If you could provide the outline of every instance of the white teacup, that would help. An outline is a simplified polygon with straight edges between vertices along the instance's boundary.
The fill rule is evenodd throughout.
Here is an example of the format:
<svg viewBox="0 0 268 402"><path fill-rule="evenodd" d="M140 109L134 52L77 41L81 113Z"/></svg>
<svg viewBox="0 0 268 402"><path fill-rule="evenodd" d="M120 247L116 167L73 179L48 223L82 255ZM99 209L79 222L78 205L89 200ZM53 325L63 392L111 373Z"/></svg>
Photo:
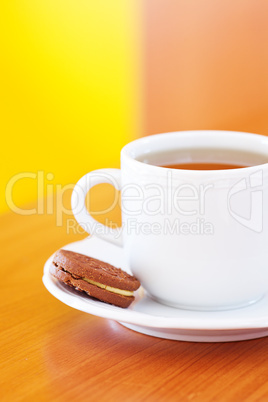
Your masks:
<svg viewBox="0 0 268 402"><path fill-rule="evenodd" d="M131 270L151 296L161 303L180 308L204 310L226 309L246 306L259 300L268 290L268 138L254 134L223 131L188 131L155 135L139 139L128 144L121 150L121 169L103 169L90 172L80 179L73 192L72 199L73 213L79 224L89 232L123 247ZM110 183L121 190L122 228L116 229L109 229L94 220L87 210L85 204L85 197L90 188L99 183ZM213 159L215 150L219 159L228 157L228 162L250 167L224 170L191 170L171 169L156 165L176 163L176 150L188 162L199 153Z"/></svg>

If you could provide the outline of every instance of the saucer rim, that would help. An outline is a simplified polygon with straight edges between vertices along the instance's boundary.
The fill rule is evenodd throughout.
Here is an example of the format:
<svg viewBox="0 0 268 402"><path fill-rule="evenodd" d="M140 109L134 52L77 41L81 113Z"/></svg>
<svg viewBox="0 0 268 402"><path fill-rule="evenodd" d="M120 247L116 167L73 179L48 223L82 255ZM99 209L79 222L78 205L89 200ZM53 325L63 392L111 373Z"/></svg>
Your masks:
<svg viewBox="0 0 268 402"><path fill-rule="evenodd" d="M142 299L149 296L145 294L142 295L142 291L138 290L136 294L138 298L128 309L124 309L98 301L92 299L86 295L76 295L72 289L65 289L64 286L49 274L49 267L53 258L54 253L45 263L44 268L43 283L47 290L56 298L65 304L71 307L84 312L90 314L104 318L111 319L121 323L136 325L143 327L184 330L211 331L235 331L253 329L263 329L268 328L268 309L267 316L250 318L250 322L244 317L239 320L237 317L230 319L227 318L209 319L209 315L216 312L204 311L192 311L188 314L190 315L196 312L197 316L200 312L203 316L199 318L172 317L158 316L133 310L133 307ZM92 239L97 239L96 241L105 242L95 236L91 236L79 241L70 243L61 248L72 249L75 244L75 250L81 243L88 242ZM268 305L268 294L263 297L267 299L267 307ZM252 307L252 305L247 307L243 307L244 310ZM208 317L204 321L204 315ZM260 302L255 302L255 306ZM118 246L112 245L116 247L118 250Z"/></svg>

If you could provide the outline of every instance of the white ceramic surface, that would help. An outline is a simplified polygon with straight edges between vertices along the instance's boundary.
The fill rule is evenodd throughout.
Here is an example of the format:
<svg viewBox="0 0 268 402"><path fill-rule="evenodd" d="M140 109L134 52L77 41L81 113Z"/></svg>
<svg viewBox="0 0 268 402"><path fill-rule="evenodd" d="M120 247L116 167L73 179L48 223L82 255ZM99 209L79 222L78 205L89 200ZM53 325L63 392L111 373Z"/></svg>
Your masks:
<svg viewBox="0 0 268 402"><path fill-rule="evenodd" d="M78 292L58 281L49 274L49 266L53 258L51 256L46 263L44 269L43 283L49 292L58 299L69 306L87 313L106 318L116 320L131 329L149 335L169 339L200 342L213 342L234 341L258 338L268 336L268 295L264 296L260 301L251 306L227 311L213 312L192 311L174 308L163 305L151 299L142 289L136 292L136 300L128 309L124 309L100 302ZM127 262L122 249L93 236L82 241L70 244L63 248L92 256L129 271Z"/></svg>
<svg viewBox="0 0 268 402"><path fill-rule="evenodd" d="M237 169L210 171L200 171L168 169L140 162L141 155L177 149L224 149L230 151L253 152L259 154L261 160L268 160L268 137L236 132L214 131L190 131L151 136L134 141L123 148L121 154L121 171L117 169L103 169L89 173L80 180L74 190L72 197L72 207L76 219L89 233L93 233L113 243L123 245L128 264L150 294L159 301L168 305L196 310L220 310L249 305L262 298L268 289L268 211L267 207L268 203L268 164ZM87 212L84 198L91 187L102 182L107 182L122 190L122 229L111 230L95 221Z"/></svg>

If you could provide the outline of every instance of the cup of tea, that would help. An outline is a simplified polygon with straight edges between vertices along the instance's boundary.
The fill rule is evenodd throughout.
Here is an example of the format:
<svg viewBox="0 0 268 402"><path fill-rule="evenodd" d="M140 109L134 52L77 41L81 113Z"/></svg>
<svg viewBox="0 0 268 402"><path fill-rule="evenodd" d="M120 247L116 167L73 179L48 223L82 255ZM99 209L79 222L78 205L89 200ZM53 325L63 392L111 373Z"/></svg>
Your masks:
<svg viewBox="0 0 268 402"><path fill-rule="evenodd" d="M72 195L72 207L74 215L79 224L87 231L119 246L123 247L131 271L141 282L148 294L159 302L173 307L197 310L222 310L246 306L259 300L268 290L268 137L246 133L208 130L165 133L141 138L126 145L121 152L121 169L101 169L88 173L77 182ZM99 183L110 183L121 192L122 228L112 229L95 221L86 208L85 201L86 195L90 188Z"/></svg>

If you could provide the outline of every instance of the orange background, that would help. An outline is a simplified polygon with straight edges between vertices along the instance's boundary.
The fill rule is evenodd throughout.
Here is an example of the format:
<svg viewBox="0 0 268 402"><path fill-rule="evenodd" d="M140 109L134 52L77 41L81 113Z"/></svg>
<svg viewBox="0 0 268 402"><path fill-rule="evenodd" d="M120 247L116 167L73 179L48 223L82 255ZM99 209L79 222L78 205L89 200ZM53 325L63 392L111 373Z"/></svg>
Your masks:
<svg viewBox="0 0 268 402"><path fill-rule="evenodd" d="M189 129L218 129L253 132L268 135L268 2L264 0L201 0L145 0L144 5L144 45L143 49L145 70L144 79L144 110L145 122L144 133L148 134Z"/></svg>
<svg viewBox="0 0 268 402"><path fill-rule="evenodd" d="M37 179L23 178L16 182L10 194L0 199L0 212L7 211L12 203L20 206L76 182L86 172L103 167L119 167L120 148L126 143L143 135L172 131L194 129L224 129L268 134L268 2L264 0L161 0L127 1L123 0L90 2L83 0L78 2L22 0L18 2L3 0L0 5L1 96L0 129L2 142L0 160L1 166L0 187L2 196L10 179L21 173L42 174L44 191L38 193Z"/></svg>

